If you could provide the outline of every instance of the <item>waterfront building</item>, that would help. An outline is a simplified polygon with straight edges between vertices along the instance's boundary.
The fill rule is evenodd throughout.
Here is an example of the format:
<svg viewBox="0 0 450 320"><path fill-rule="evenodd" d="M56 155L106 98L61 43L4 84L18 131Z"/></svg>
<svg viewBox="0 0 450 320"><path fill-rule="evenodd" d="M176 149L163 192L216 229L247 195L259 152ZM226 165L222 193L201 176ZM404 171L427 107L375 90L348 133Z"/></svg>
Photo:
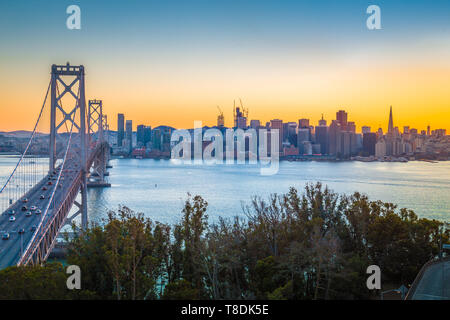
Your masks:
<svg viewBox="0 0 450 320"><path fill-rule="evenodd" d="M326 126L326 121L322 119L323 120L319 120L319 126L316 126L315 131L315 142L320 145L320 151L319 153L323 155L328 153L328 126Z"/></svg>
<svg viewBox="0 0 450 320"><path fill-rule="evenodd" d="M281 153L282 149L283 129L283 121L279 119L274 119L270 121L271 129L277 129L279 133L279 150Z"/></svg>
<svg viewBox="0 0 450 320"><path fill-rule="evenodd" d="M347 131L343 131L342 133L341 131L341 142L340 153L342 157L346 158L350 156L351 154L351 132Z"/></svg>
<svg viewBox="0 0 450 320"><path fill-rule="evenodd" d="M151 126L146 126L144 129L144 145L147 145L150 141L151 143L151 130L152 132Z"/></svg>
<svg viewBox="0 0 450 320"><path fill-rule="evenodd" d="M155 128L152 133L152 148L157 150L161 151L162 148L161 139L162 136L161 129L157 128Z"/></svg>
<svg viewBox="0 0 450 320"><path fill-rule="evenodd" d="M315 143L313 144L312 145L312 153L313 155L317 155L322 154L321 151L321 145L316 143Z"/></svg>
<svg viewBox="0 0 450 320"><path fill-rule="evenodd" d="M303 151L303 155L312 155L313 151L312 153L312 143L309 141L306 141L302 142L301 148Z"/></svg>
<svg viewBox="0 0 450 320"><path fill-rule="evenodd" d="M376 152L375 148L376 150L377 137L376 133L368 132L367 132L363 134L363 150L366 156L374 156Z"/></svg>
<svg viewBox="0 0 450 320"><path fill-rule="evenodd" d="M127 149L130 153L132 151L133 145L133 135L132 124L132 120L126 120L126 138L129 142L128 141L129 145L127 145Z"/></svg>
<svg viewBox="0 0 450 320"><path fill-rule="evenodd" d="M143 125L138 125L137 128L136 132L136 136L137 144L136 142L137 147L140 147L145 146L145 141L144 134L145 126Z"/></svg>
<svg viewBox="0 0 450 320"><path fill-rule="evenodd" d="M124 138L124 114L120 113L118 115L118 122L117 129L118 127L117 142L117 146L121 147L122 145L122 141Z"/></svg>
<svg viewBox="0 0 450 320"><path fill-rule="evenodd" d="M299 155L299 149L296 147L292 145L288 146L290 147L284 147L283 152L284 156L295 156Z"/></svg>
<svg viewBox="0 0 450 320"><path fill-rule="evenodd" d="M377 142L375 146L375 156L378 158L383 158L387 155L386 152L386 142L384 137L381 137Z"/></svg>
<svg viewBox="0 0 450 320"><path fill-rule="evenodd" d="M339 151L340 154L341 136L341 130L339 122L337 120L333 120L330 125L329 129L328 142L328 154L333 155L337 155Z"/></svg>
<svg viewBox="0 0 450 320"><path fill-rule="evenodd" d="M136 145L139 147L147 146L147 145L151 140L151 126L139 125L137 126L136 137Z"/></svg>
<svg viewBox="0 0 450 320"><path fill-rule="evenodd" d="M298 129L297 138L297 145L299 149L300 154L306 154L306 152L304 149L304 142L310 142L311 140L310 129L308 128L300 128Z"/></svg>

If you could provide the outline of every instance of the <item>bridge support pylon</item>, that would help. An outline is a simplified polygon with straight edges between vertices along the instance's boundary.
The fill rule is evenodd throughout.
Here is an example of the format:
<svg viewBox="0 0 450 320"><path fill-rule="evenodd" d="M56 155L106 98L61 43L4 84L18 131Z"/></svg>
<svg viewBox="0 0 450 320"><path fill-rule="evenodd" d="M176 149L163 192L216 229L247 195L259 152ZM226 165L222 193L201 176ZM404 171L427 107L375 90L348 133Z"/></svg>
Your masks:
<svg viewBox="0 0 450 320"><path fill-rule="evenodd" d="M99 143L102 149L94 158L92 169L89 169L88 184L88 188L97 187L110 187L111 185L105 180L105 176L107 176L107 168L109 144L107 142L105 138L105 126L107 126L107 120L106 115L103 115L103 105L102 100L89 100L88 106L88 110L89 138L90 144Z"/></svg>
<svg viewBox="0 0 450 320"><path fill-rule="evenodd" d="M88 227L87 204L87 172L88 174L87 162L88 144L86 130L86 110L85 87L85 77L84 66L71 66L68 62L67 65L52 65L51 80L50 140L50 151L49 172L51 175L55 168L58 157L56 139L63 124L67 130L73 126L73 131L79 140L75 145L78 145L79 152L72 152L80 157L79 162L81 173L81 185L80 189L81 195L81 203L78 203L79 209L76 215L81 214L81 222L83 231ZM62 100L66 95L74 99L75 105L62 104ZM64 88L61 94L58 89L59 82ZM78 92L73 91L78 86ZM72 215L70 222L74 217Z"/></svg>

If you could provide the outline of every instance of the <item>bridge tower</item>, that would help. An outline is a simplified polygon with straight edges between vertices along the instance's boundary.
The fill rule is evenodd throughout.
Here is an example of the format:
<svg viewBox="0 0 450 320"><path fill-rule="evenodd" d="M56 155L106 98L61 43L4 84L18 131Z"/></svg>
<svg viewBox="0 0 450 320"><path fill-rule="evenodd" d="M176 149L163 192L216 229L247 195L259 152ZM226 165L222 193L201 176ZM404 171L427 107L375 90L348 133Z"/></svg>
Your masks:
<svg viewBox="0 0 450 320"><path fill-rule="evenodd" d="M50 173L55 170L55 165L57 160L56 139L60 128L64 125L68 124L78 131L80 154L80 165L82 173L81 180L81 203L75 202L79 209L69 220L71 221L75 216L81 214L82 228L84 230L88 227L87 206L87 175L88 171L87 164L87 146L86 121L85 79L84 65L72 66L68 63L65 65L52 65L51 78L51 99L50 122L50 154L49 169ZM62 98L67 95L74 99L74 105L70 104L62 104ZM58 89L58 81L65 89L60 93ZM78 87L77 93L73 92L75 87Z"/></svg>
<svg viewBox="0 0 450 320"><path fill-rule="evenodd" d="M89 174L88 187L108 187L111 185L106 182L104 178L107 174L106 169L108 160L106 155L108 147L106 141L104 133L105 129L105 121L106 115L103 115L103 105L102 100L89 100L88 114L89 134L89 139L90 143L100 143L102 150L95 158L93 162L93 168L92 173Z"/></svg>

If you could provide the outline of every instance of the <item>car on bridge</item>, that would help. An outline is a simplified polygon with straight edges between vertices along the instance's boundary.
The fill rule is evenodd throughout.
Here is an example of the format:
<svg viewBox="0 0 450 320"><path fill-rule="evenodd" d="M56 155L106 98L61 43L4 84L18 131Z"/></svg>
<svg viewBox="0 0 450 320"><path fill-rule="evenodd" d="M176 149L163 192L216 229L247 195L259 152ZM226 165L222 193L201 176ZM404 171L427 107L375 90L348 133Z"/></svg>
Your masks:
<svg viewBox="0 0 450 320"><path fill-rule="evenodd" d="M25 229L22 228L18 230L18 234L24 234L25 233Z"/></svg>
<svg viewBox="0 0 450 320"><path fill-rule="evenodd" d="M42 189L44 191L48 190L46 189L48 188L44 186Z"/></svg>
<svg viewBox="0 0 450 320"><path fill-rule="evenodd" d="M22 201L23 203L27 203L28 201L27 197L26 199L25 197Z"/></svg>
<svg viewBox="0 0 450 320"><path fill-rule="evenodd" d="M10 236L9 233L3 233L2 238L2 240L8 240Z"/></svg>
<svg viewBox="0 0 450 320"><path fill-rule="evenodd" d="M43 212L39 209L38 208L35 212L36 215L38 215L42 213Z"/></svg>
<svg viewBox="0 0 450 320"><path fill-rule="evenodd" d="M17 219L13 216L11 216L9 219L10 222L13 222Z"/></svg>
<svg viewBox="0 0 450 320"><path fill-rule="evenodd" d="M40 198L40 200L44 200L45 199L45 195L41 195Z"/></svg>
<svg viewBox="0 0 450 320"><path fill-rule="evenodd" d="M37 207L36 206L32 206L31 205L30 210L33 211L37 210Z"/></svg>
<svg viewBox="0 0 450 320"><path fill-rule="evenodd" d="M32 216L32 212L31 211L27 211L26 215L25 213L26 217L31 217Z"/></svg>
<svg viewBox="0 0 450 320"><path fill-rule="evenodd" d="M27 211L28 210L27 206L24 206L20 209L23 211Z"/></svg>
<svg viewBox="0 0 450 320"><path fill-rule="evenodd" d="M9 215L11 216L15 214L15 210L9 210L8 212L8 216Z"/></svg>

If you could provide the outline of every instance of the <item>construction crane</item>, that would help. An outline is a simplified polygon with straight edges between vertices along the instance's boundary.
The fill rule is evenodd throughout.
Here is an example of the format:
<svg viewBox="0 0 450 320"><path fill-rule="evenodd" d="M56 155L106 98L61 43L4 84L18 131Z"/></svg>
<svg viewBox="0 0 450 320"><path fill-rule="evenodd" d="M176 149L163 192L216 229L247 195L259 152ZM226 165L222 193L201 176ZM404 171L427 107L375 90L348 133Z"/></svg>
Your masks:
<svg viewBox="0 0 450 320"><path fill-rule="evenodd" d="M241 99L239 97L240 104L242 111L243 116L247 118L248 120L248 108L244 108L243 104Z"/></svg>
<svg viewBox="0 0 450 320"><path fill-rule="evenodd" d="M217 107L219 111L219 114L217 118L217 126L220 127L224 127L224 116L222 111L220 107L218 105Z"/></svg>
<svg viewBox="0 0 450 320"><path fill-rule="evenodd" d="M234 127L239 128L245 128L248 117L248 109L244 108L243 104L241 99L239 98L240 103L240 107L236 107L236 101L234 100L233 110L234 120Z"/></svg>

